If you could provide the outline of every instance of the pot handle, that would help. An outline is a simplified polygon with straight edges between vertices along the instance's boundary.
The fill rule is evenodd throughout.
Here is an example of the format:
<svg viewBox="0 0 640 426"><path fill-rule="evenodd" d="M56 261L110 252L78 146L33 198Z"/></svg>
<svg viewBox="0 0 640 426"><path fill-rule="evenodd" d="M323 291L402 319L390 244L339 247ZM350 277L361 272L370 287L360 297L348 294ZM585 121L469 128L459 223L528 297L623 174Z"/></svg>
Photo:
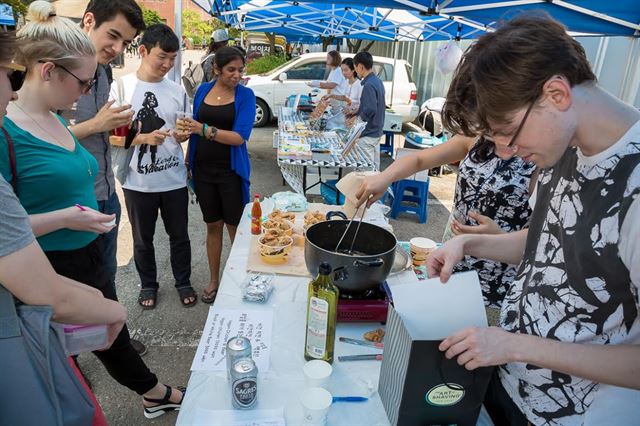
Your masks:
<svg viewBox="0 0 640 426"><path fill-rule="evenodd" d="M339 217L344 220L348 220L347 216L342 212L340 211L330 211L326 213L326 220L330 220L334 217Z"/></svg>
<svg viewBox="0 0 640 426"><path fill-rule="evenodd" d="M369 267L380 267L384 265L384 261L382 258L378 258L378 259L371 261L354 260L353 265L357 267L362 267L360 266Z"/></svg>

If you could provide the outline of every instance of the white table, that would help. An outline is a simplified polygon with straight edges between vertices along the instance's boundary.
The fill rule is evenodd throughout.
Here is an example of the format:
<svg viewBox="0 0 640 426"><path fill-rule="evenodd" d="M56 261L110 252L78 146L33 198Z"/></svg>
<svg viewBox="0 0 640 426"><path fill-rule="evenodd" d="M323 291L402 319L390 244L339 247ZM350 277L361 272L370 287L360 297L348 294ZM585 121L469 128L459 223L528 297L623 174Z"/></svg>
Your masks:
<svg viewBox="0 0 640 426"><path fill-rule="evenodd" d="M274 317L271 350L270 371L259 373L258 390L258 403L255 409L282 409L287 425L298 425L302 423L302 408L299 402L299 396L305 387L302 369L305 362L303 355L307 289L308 279L297 277L277 276L275 280L275 291L266 305L242 302L240 286L246 274L246 264L249 252L250 225L248 204L238 228L235 241L225 268L216 301L210 309L232 309L242 307L249 309L268 309L273 311ZM369 401L357 403L337 403L332 406L328 419L328 425L389 425L388 420L377 391L381 363L377 361L337 362L337 355L373 353L378 351L336 341L335 361L329 389L334 396L370 396ZM186 395L177 421L177 425L197 425L216 424L214 412L203 415L203 410L232 410L230 386L227 381L226 372L209 372L195 371L191 374ZM378 323L339 323L336 335L361 339L363 332L379 327ZM373 395L367 395L367 387L373 390Z"/></svg>

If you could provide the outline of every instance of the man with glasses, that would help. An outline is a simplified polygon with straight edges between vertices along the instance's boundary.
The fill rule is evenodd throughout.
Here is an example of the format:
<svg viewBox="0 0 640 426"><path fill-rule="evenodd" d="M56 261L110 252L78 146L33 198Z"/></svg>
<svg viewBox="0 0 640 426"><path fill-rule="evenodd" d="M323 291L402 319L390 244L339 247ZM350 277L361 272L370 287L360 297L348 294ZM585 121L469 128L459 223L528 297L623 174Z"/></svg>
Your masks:
<svg viewBox="0 0 640 426"><path fill-rule="evenodd" d="M118 225L120 221L121 206L116 193L109 139L109 131L130 123L134 113L128 104L113 108L113 102L108 102L111 82L111 71L109 63L122 53L133 40L145 27L140 7L132 0L113 0L109 1L91 0L87 6L80 25L88 35L96 48L98 67L93 81L83 81L74 76L83 87L85 93L78 101L70 119L73 124L70 128L80 142L98 161L98 171L95 182L95 191L100 211L106 214L116 214ZM115 278L117 266L116 258L118 226L104 235L105 257L110 266L111 283L115 288ZM146 348L137 340L131 339L133 346L141 355L146 353Z"/></svg>
<svg viewBox="0 0 640 426"><path fill-rule="evenodd" d="M567 34L564 27L547 16L522 16L506 23L495 32L481 37L466 53L451 83L444 112L447 129L469 135L480 133L494 140L498 154L505 158L517 155L543 169L538 180L536 204L528 230L502 235L462 235L451 240L428 258L429 274L447 282L454 266L465 254L519 265L517 275L502 304L500 327L464 329L446 338L439 346L447 358L454 358L468 369L494 365L499 366L484 403L496 424L524 425L529 424L635 424L640 417L640 161L640 112L599 88L582 47Z"/></svg>

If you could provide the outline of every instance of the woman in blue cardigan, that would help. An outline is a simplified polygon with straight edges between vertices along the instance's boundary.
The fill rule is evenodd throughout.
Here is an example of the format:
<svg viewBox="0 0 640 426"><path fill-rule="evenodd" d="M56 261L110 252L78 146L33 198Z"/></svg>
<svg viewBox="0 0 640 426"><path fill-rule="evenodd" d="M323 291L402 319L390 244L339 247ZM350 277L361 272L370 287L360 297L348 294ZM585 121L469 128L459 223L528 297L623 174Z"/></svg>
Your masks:
<svg viewBox="0 0 640 426"><path fill-rule="evenodd" d="M250 164L246 144L251 134L255 117L256 101L252 90L239 84L244 70L245 58L237 48L225 47L217 50L214 61L214 68L217 78L211 82L202 84L196 92L193 105L194 119L190 121L192 134L189 145L187 166L192 176L196 194L207 228L206 246L210 270L210 281L201 298L204 303L212 303L215 299L219 285L220 265L223 237L223 229L225 225L232 243L245 206L250 200L249 188Z"/></svg>

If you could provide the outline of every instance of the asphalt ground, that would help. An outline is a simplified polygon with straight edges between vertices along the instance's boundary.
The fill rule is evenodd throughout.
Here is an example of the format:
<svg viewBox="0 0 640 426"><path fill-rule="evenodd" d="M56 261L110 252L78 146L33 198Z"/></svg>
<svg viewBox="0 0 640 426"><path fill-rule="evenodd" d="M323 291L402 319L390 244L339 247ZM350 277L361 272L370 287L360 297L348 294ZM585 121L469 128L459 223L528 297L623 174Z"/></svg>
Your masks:
<svg viewBox="0 0 640 426"><path fill-rule="evenodd" d="M169 242L161 221L157 223L155 243L157 268L160 285L157 309L144 312L137 303L140 282L133 260L133 245L130 224L127 216L121 189L117 189L123 208L123 214L119 228L118 249L117 291L120 301L127 307L129 314L128 326L133 337L143 342L148 348L148 352L143 358L147 365L158 377L161 382L172 385L187 385L191 365L207 315L209 306L198 301L196 306L189 308L183 307L175 290L169 260ZM170 413L153 420L144 419L141 397L120 385L110 377L100 362L91 354L83 354L78 358L83 371L92 384L94 392L103 409L109 424L126 426L138 424L161 425L174 425L177 417L177 413ZM398 220L390 220L398 240L407 240L418 235L440 241L451 207L456 175L452 173L430 179L430 188L427 224L419 224L416 215L401 214ZM249 144L252 167L252 192L267 196L279 191L290 190L289 186L283 186L280 172L276 162L276 153L272 146L272 136L275 126L274 122L270 127L254 129ZM205 227L198 205L189 204L189 229L192 253L192 284L198 293L205 288L210 278L205 247ZM125 68L114 70L114 77L136 70L138 63L137 58L127 58ZM226 234L221 262L223 269L230 250L230 242ZM199 58L203 51L186 51L182 61ZM382 168L388 166L393 160L387 155L382 155ZM399 134L396 138L396 146L402 146L403 137ZM309 201L320 201L320 197L309 195Z"/></svg>

